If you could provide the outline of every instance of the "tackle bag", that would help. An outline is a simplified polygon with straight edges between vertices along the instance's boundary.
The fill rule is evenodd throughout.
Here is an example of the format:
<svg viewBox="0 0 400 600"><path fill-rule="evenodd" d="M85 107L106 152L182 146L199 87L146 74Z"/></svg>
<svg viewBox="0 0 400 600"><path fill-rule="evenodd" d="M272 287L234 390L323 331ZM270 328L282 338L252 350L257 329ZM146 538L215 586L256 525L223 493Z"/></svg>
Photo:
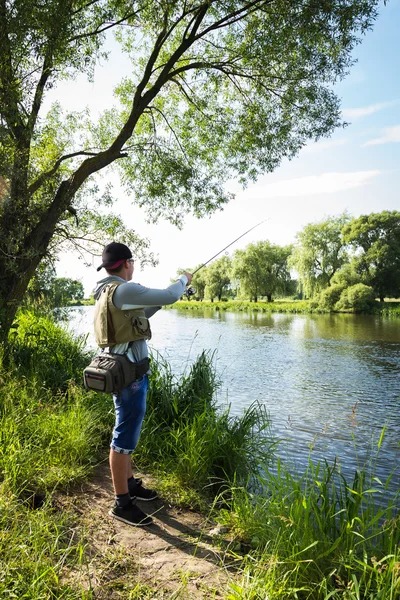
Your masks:
<svg viewBox="0 0 400 600"><path fill-rule="evenodd" d="M84 385L86 389L100 392L111 393L117 393L145 374L149 370L150 362L148 357L139 362L134 363L128 359L126 355L114 354L103 352L94 358L90 364L84 370Z"/></svg>

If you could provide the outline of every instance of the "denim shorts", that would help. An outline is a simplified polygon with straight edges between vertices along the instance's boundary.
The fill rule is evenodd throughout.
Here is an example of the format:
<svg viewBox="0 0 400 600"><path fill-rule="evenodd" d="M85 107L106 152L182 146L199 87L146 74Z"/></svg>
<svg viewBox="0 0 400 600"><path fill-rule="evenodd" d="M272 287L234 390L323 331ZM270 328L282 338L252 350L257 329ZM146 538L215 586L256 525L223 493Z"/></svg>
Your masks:
<svg viewBox="0 0 400 600"><path fill-rule="evenodd" d="M148 376L144 375L117 394L113 396L116 417L112 440L110 446L114 451L123 454L132 454L136 448L139 438L142 425L146 410L146 398L148 387Z"/></svg>

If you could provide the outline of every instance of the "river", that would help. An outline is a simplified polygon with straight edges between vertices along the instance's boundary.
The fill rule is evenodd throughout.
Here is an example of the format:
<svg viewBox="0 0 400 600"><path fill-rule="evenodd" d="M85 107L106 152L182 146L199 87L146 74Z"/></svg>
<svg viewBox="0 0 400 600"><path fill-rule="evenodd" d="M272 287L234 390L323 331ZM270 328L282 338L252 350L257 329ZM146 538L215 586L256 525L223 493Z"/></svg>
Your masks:
<svg viewBox="0 0 400 600"><path fill-rule="evenodd" d="M239 415L256 400L265 405L271 417L273 435L281 439L277 452L294 470L303 471L310 455L315 459L338 460L344 473L349 476L373 457L377 476L384 480L393 472L391 490L400 488L400 320L360 315L305 315L207 311L183 311L175 309L163 309L152 318L153 337L148 346L168 360L177 376L183 373L203 350L215 351L214 358L217 372L223 382L217 397L221 405L230 404L232 415ZM75 333L89 333L88 346L96 347L92 333L93 307L69 308L69 329ZM384 425L387 429L378 456L377 447Z"/></svg>

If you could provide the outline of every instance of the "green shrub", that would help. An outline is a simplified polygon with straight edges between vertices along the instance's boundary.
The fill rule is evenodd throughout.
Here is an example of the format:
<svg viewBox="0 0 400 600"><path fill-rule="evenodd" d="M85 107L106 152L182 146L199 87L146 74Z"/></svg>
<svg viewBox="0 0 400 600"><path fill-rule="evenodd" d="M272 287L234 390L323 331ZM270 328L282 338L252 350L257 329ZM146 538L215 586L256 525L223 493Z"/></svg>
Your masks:
<svg viewBox="0 0 400 600"><path fill-rule="evenodd" d="M68 381L81 382L83 369L90 361L92 354L85 349L87 336L73 337L50 317L38 316L29 311L19 313L14 326L9 335L9 345L7 361L14 364L20 372L41 382L45 386L56 391L68 389Z"/></svg>
<svg viewBox="0 0 400 600"><path fill-rule="evenodd" d="M318 299L318 306L323 309L331 311L339 300L342 293L345 288L344 284L335 284L337 285L332 285L325 289L319 294Z"/></svg>
<svg viewBox="0 0 400 600"><path fill-rule="evenodd" d="M339 300L335 305L335 310L341 311L364 312L370 312L375 303L375 295L372 287L360 283L344 289Z"/></svg>

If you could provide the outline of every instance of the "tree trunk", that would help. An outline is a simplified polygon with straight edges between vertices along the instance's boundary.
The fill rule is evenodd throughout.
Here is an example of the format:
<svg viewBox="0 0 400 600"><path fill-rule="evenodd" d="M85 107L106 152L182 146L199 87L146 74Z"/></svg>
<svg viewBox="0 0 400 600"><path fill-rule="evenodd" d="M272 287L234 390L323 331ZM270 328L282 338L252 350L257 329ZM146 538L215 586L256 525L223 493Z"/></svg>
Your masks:
<svg viewBox="0 0 400 600"><path fill-rule="evenodd" d="M272 294L267 294L267 299L268 303L272 302Z"/></svg>
<svg viewBox="0 0 400 600"><path fill-rule="evenodd" d="M28 219L14 218L12 227L9 226L9 219L7 215L0 222L0 238L2 242L0 250L0 341L5 342L16 315L18 308L22 301L37 267L45 255L49 244L54 234L57 222L68 206L72 196L71 187L68 182L63 182L60 186L54 199L47 211L38 222L32 225ZM26 206L30 205L27 200Z"/></svg>

